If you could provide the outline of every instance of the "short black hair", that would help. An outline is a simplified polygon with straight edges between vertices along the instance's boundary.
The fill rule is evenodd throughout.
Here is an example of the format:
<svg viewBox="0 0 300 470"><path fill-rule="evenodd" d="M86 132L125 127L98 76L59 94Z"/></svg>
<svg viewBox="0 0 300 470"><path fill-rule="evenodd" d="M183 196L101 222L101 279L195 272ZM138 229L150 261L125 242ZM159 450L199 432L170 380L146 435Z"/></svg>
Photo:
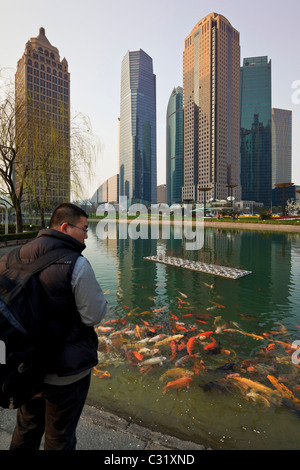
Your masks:
<svg viewBox="0 0 300 470"><path fill-rule="evenodd" d="M78 222L81 217L88 217L87 213L83 209L76 205L71 203L62 203L55 209L52 215L49 226L51 228L59 227L62 224L66 222L74 225Z"/></svg>

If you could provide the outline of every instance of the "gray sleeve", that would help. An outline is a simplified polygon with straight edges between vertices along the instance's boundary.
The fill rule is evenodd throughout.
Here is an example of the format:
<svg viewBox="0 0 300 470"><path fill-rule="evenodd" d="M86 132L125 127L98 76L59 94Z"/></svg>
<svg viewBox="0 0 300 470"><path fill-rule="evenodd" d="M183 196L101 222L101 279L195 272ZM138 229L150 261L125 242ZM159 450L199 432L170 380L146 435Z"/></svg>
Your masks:
<svg viewBox="0 0 300 470"><path fill-rule="evenodd" d="M71 283L76 305L81 318L82 322L88 326L95 326L103 319L106 313L107 303L102 290L95 276L95 274L88 260L81 256L76 261L72 275Z"/></svg>

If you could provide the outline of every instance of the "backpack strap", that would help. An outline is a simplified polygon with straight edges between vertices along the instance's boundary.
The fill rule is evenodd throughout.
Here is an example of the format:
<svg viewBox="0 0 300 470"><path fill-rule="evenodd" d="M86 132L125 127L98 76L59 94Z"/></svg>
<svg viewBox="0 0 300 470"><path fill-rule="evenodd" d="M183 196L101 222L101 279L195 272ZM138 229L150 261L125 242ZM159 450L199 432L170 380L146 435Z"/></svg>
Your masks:
<svg viewBox="0 0 300 470"><path fill-rule="evenodd" d="M69 254L68 250L61 248L48 252L32 262L26 263L23 262L20 257L20 251L22 247L20 247L11 251L8 255L7 261L7 265L8 269L18 269L29 272L34 274L43 270L57 261L63 258Z"/></svg>

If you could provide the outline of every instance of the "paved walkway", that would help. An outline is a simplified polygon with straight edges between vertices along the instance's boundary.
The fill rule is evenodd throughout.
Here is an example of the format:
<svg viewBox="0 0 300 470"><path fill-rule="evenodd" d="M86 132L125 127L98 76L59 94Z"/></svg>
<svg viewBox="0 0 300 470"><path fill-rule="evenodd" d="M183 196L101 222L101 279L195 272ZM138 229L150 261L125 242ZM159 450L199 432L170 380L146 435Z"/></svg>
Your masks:
<svg viewBox="0 0 300 470"><path fill-rule="evenodd" d="M105 411L86 405L81 416L77 430L77 446L76 450L102 450L125 451L148 451L159 450L196 451L205 450L204 446L192 442L179 439L159 432L155 432ZM9 450L11 438L15 423L16 410L9 410L0 408L0 450Z"/></svg>

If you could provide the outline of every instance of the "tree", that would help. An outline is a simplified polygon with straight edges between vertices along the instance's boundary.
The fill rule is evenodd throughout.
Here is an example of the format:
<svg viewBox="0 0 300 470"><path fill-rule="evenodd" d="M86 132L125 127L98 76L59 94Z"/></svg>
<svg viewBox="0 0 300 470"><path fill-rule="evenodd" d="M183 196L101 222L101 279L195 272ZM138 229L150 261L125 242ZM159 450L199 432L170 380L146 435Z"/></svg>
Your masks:
<svg viewBox="0 0 300 470"><path fill-rule="evenodd" d="M24 184L28 171L28 166L24 161L21 166L18 159L23 144L21 136L17 141L16 134L16 114L20 110L16 109L14 95L12 91L11 84L6 84L1 87L0 104L0 175L3 184L2 191L5 195L10 197L16 216L16 232L22 232L23 228L21 204L23 195ZM16 174L19 174L18 185L16 185Z"/></svg>

